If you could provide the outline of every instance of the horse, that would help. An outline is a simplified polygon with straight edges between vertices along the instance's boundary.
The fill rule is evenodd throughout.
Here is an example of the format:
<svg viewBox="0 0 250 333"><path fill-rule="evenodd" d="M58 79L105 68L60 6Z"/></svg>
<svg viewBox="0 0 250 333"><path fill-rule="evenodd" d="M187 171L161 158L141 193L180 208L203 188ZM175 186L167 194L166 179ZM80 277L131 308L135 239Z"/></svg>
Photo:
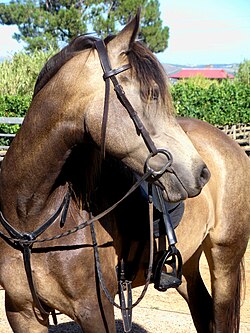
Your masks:
<svg viewBox="0 0 250 333"><path fill-rule="evenodd" d="M250 159L239 145L220 130L205 122L195 119L177 118L178 122L189 137L211 172L211 178L198 196L186 199L184 213L179 224L176 228L177 244L183 259L183 273L182 284L176 289L187 303L197 332L202 333L235 333L240 331L240 309L244 283L244 256L248 243L250 232ZM133 287L145 285L145 271L148 267L149 245L148 229L145 228L145 222L148 223L147 210L147 202L139 190L125 202L120 205L114 213L120 232L121 238L117 250L122 243L125 250L129 270L136 271L133 278ZM102 171L102 179L99 184L100 192L109 190L108 199L112 198L110 204L126 192L133 182L133 173L114 163L107 162L108 166ZM204 251L209 267L211 282L211 295L206 287L199 270L199 260ZM143 248L142 255L138 257L138 249ZM109 180L113 178L113 183Z"/></svg>
<svg viewBox="0 0 250 333"><path fill-rule="evenodd" d="M244 254L246 250L250 233L250 161L248 157L239 145L219 130L204 122L197 120L179 119L179 123L190 138L192 142L208 166L211 172L211 179L200 195L193 199L186 199L183 219L177 229L178 244L185 263L183 269L184 280L178 291L188 303L197 332L239 332L240 322L241 288L244 283ZM204 251L210 269L211 283L211 297L202 280L199 270L199 261L202 251Z"/></svg>
<svg viewBox="0 0 250 333"><path fill-rule="evenodd" d="M250 211L249 193L250 189L250 162L249 158L238 144L220 130L205 122L195 119L177 118L178 122L189 137L211 172L211 178L198 196L186 199L184 213L180 222L176 229L179 250L182 255L183 263L183 274L182 283L177 290L187 303L197 332L202 333L220 332L235 333L240 331L240 309L242 294L242 286L244 286L244 257L250 234L250 227L249 223ZM149 222L147 200L139 188L117 207L113 214L113 225L108 217L101 222L103 227L112 238L115 251L112 263L106 258L101 260L101 268L111 270L122 258L126 263L127 272L133 288L145 285L150 251L149 232L147 226ZM105 160L95 182L98 186L94 192L92 211L96 215L117 201L131 187L135 180L134 173L120 162L110 157ZM211 296L204 283L199 269L199 262L202 252L205 253L210 270L211 286ZM78 152L74 154L80 168L84 171L84 163L79 161L79 156L86 155ZM94 160L100 159L100 152L97 151ZM168 242L164 233L161 243ZM71 165L76 165L72 154ZM111 284L117 285L116 276ZM81 183L80 178L76 183ZM96 177L95 172L92 177Z"/></svg>
<svg viewBox="0 0 250 333"><path fill-rule="evenodd" d="M190 140L176 120L163 68L150 51L136 39L140 22L139 13L118 34L103 41L91 36L79 36L45 64L38 78L29 110L1 165L0 182L0 212L1 227L0 282L5 291L5 309L10 326L15 333L31 332L44 333L48 331L49 315L54 308L66 314L78 323L84 332L115 332L113 307L100 289L93 257L93 245L89 223L83 228L84 223L91 220L88 190L93 186L86 175L79 184L78 175L82 173L78 168L78 160L83 159L87 170L93 171L93 160L86 156L77 156L72 170L70 160L75 160L73 152L79 146L84 145L83 153L98 147L101 151L101 156L110 155L121 161L143 180L156 183L161 188L165 200L174 202L198 195L210 178L210 172ZM118 243L111 216L105 229L101 223L96 226L101 261L110 258L109 263L103 270L103 277L112 297L117 293L117 286L113 283L116 278L116 259L121 253L116 251ZM65 227L79 232L67 233ZM114 90L110 91L110 80L114 86ZM54 236L63 233L62 237Z"/></svg>

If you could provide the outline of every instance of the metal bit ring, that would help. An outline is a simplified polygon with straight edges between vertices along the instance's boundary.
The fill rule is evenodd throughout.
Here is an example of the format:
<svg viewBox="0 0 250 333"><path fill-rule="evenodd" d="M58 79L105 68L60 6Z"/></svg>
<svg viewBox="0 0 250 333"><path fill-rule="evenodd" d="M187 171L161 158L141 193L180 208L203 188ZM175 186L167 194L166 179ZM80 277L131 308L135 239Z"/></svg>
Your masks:
<svg viewBox="0 0 250 333"><path fill-rule="evenodd" d="M171 165L173 161L173 159L172 155L167 149L163 148L157 148L157 152L151 152L148 156L145 163L146 169L146 171L150 171L151 172L153 176L158 176L163 174ZM166 156L167 157L167 161L165 165L158 171L154 170L149 164L149 159L157 155L158 154L162 154Z"/></svg>

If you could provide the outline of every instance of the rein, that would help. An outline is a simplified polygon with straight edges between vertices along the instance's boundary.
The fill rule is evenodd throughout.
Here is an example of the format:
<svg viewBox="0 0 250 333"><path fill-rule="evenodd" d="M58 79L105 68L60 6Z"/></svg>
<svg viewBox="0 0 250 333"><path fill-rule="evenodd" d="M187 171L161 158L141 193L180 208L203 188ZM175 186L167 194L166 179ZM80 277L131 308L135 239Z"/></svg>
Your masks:
<svg viewBox="0 0 250 333"><path fill-rule="evenodd" d="M121 310L121 315L122 313L124 332L130 332L132 327L132 309L139 304L145 295L147 291L149 285L151 281L153 266L154 237L153 216L152 184L148 184L148 189L149 216L149 232L150 238L149 245L150 243L149 254L149 262L147 271L146 280L144 287L140 295L136 301L132 304L132 281L126 279L124 268L124 262L120 262L120 278L118 282L118 292L120 301L120 305L114 301L113 297L110 294L105 284L103 277L97 241L96 239L96 235L93 222L90 226L91 228L91 233L94 251L96 269L98 277L99 282L104 293L107 298L112 305ZM125 295L124 291L127 291L127 301Z"/></svg>
<svg viewBox="0 0 250 333"><path fill-rule="evenodd" d="M71 189L69 188L65 195L63 200L61 204L54 214L41 226L32 232L30 233L24 233L20 232L11 226L7 220L4 217L0 210L0 221L3 226L10 235L10 237L0 232L0 237L2 237L5 241L10 242L13 247L15 245L21 247L24 262L25 270L29 286L32 296L34 302L36 306L42 314L47 315L52 314L53 320L56 325L57 321L54 309L53 311L48 312L44 307L41 302L37 293L33 278L31 264L31 246L36 242L36 238L48 229L56 220L61 213L61 218L60 225L64 225L69 205L71 194Z"/></svg>
<svg viewBox="0 0 250 333"><path fill-rule="evenodd" d="M152 171L150 170L144 174L130 189L124 196L111 206L104 211L97 215L83 222L77 226L73 228L54 236L40 239L35 238L31 239L30 237L34 232L30 234L26 233L22 233L13 228L7 221L0 210L0 222L10 234L12 236L9 236L0 231L0 235L4 240L9 242L13 247L17 244L22 246L24 244L31 245L37 243L41 243L58 239L68 236L77 232L81 230L107 215L109 213L113 210L123 201L139 187L144 181L152 175ZM48 221L44 223L40 229L43 228L43 233L55 220L59 216L60 212L57 214L61 206L60 206L58 210L52 216ZM15 230L16 234L15 235L11 233L11 230ZM50 220L54 221L50 224L46 223ZM54 219L52 218L57 215ZM71 192L69 197L71 197Z"/></svg>
<svg viewBox="0 0 250 333"><path fill-rule="evenodd" d="M106 210L94 217L90 214L91 218L77 226L76 227L54 236L40 239L36 239L54 223L61 213L60 226L64 225L67 213L72 192L70 186L68 189L61 204L54 214L41 226L31 233L22 233L11 226L0 210L0 221L5 230L11 235L9 236L0 231L0 237L13 247L18 248L22 250L25 269L26 274L31 293L35 304L42 314L48 315L51 313L53 318L54 324L57 324L57 320L55 310L48 312L41 303L41 302L37 293L35 284L33 279L31 263L31 248L33 244L46 242L65 237L89 226L91 227L91 232L95 257L95 264L99 267L98 272L98 277L101 285L106 296L113 305L121 309L124 320L124 327L129 327L125 332L130 332L132 316L131 312L133 307L137 305L144 296L149 285L152 272L153 260L153 240L151 239L153 236L153 217L150 220L150 257L147 278L142 294L137 301L131 307L127 308L125 304L120 306L113 301L113 300L104 284L100 267L100 263L97 245L95 237L94 227L93 223L102 218L112 211L131 194L148 178L152 175L152 170L148 170L130 189L123 197ZM152 195L149 194L150 210L152 212L153 211L152 200ZM126 319L127 312L130 313L128 322ZM121 287L123 285L124 281L119 281ZM131 289L131 281L129 286Z"/></svg>

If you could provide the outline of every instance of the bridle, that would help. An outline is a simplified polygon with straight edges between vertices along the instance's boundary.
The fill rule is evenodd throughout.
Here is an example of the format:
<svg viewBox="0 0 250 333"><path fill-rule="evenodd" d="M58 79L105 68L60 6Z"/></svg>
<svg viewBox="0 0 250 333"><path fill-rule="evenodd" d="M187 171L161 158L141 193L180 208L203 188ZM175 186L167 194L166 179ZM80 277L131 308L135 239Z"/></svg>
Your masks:
<svg viewBox="0 0 250 333"><path fill-rule="evenodd" d="M146 145L149 149L150 153L157 154L157 149L155 145L137 114L129 101L126 96L122 86L119 83L116 77L116 75L129 69L132 65L127 64L115 69L111 69L110 61L109 60L106 47L103 40L98 40L94 43L99 56L100 61L103 71L103 78L105 82L105 94L104 109L102 127L102 150L104 150L105 144L105 133L106 129L108 112L109 103L110 83L110 79L114 85L114 89L120 102L125 108L129 114L135 125L136 129L142 136Z"/></svg>
<svg viewBox="0 0 250 333"><path fill-rule="evenodd" d="M105 82L105 93L104 108L102 126L102 137L101 156L104 157L105 153L105 145L107 121L109 105L110 84L110 80L112 81L115 91L119 100L124 107L127 111L133 122L135 126L137 133L141 135L150 153L146 161L146 169L151 169L153 176L157 176L161 175L171 166L172 162L172 155L167 149L163 148L156 148L156 147L148 132L142 122L137 113L127 98L122 86L119 83L116 77L116 75L129 69L132 65L127 64L115 69L112 69L107 52L107 49L102 39L95 41L95 46L99 56L100 61L103 71L103 78ZM164 154L167 158L167 163L163 166L161 170L157 171L150 168L149 163L150 158L158 154Z"/></svg>
<svg viewBox="0 0 250 333"><path fill-rule="evenodd" d="M34 243L45 242L65 237L82 229L89 225L91 226L91 231L93 240L93 244L97 265L99 261L98 256L98 252L96 255L96 244L95 235L93 227L93 223L108 214L133 192L146 180L150 177L157 179L168 170L169 171L173 160L170 152L164 148L157 148L135 110L127 98L125 93L122 87L117 80L116 75L124 71L128 70L131 66L127 64L112 70L109 60L106 47L102 40L95 41L95 47L98 53L103 72L103 78L105 82L105 92L104 107L101 137L102 135L101 154L105 158L105 148L106 130L109 104L110 84L111 80L115 91L120 102L128 112L135 126L136 130L142 137L149 151L149 154L145 162L145 173L131 188L121 199L103 212L94 217L90 215L90 219L81 223L76 227L53 237L41 239L39 238L57 219L61 215L60 223L61 227L64 226L71 196L71 189L70 186L60 206L50 218L41 226L31 233L23 233L13 228L0 211L0 221L2 225L9 234L9 236L0 231L0 237L13 247L22 250L25 269L29 285L35 305L39 309L41 313L48 315L51 311L47 311L41 303L33 280L30 260L31 254L31 248ZM111 299L111 303L121 309L124 316L130 317L125 325L128 332L131 325L131 308L138 304L144 295L147 287L150 281L150 277L152 272L153 256L152 221L150 228L151 246L148 272L145 287L137 302L126 305L123 292L121 295L121 305L116 305ZM150 159L158 154L163 154L166 158L166 162L160 170L154 170L150 165ZM104 286L102 275L98 272L100 283L107 297L110 299L109 294L105 292L105 284ZM152 197L149 184L149 197L151 222L152 220ZM120 289L124 288L124 284L120 284ZM127 287L131 288L131 285Z"/></svg>

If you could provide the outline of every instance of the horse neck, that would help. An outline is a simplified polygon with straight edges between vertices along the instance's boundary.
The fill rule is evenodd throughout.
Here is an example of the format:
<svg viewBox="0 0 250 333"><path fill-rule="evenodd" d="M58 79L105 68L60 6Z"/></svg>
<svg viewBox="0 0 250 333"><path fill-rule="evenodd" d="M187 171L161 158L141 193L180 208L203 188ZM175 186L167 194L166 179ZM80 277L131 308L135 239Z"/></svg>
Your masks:
<svg viewBox="0 0 250 333"><path fill-rule="evenodd" d="M19 132L16 136L11 145L2 164L0 183L1 189L1 200L3 212L15 220L27 220L28 216L35 216L44 210L49 198L53 194L56 181L66 160L70 153L73 146L83 138L83 128L76 128L76 120L70 121L62 118L62 112L59 117L53 114L51 108L46 110L46 106L41 110L37 107L37 103L33 103L29 111Z"/></svg>

